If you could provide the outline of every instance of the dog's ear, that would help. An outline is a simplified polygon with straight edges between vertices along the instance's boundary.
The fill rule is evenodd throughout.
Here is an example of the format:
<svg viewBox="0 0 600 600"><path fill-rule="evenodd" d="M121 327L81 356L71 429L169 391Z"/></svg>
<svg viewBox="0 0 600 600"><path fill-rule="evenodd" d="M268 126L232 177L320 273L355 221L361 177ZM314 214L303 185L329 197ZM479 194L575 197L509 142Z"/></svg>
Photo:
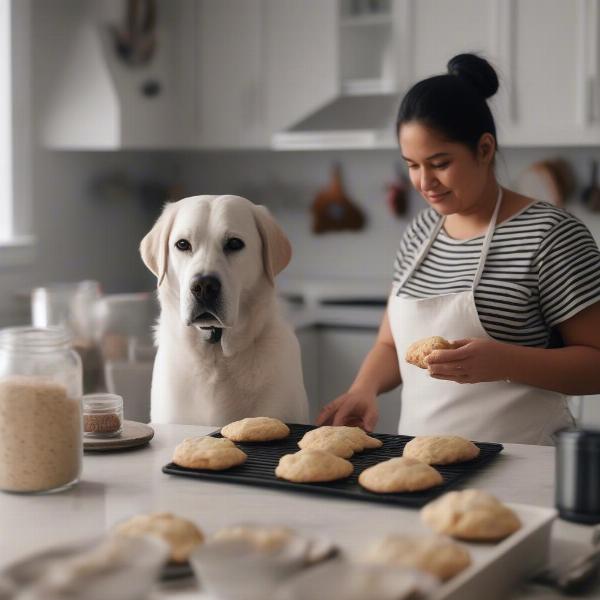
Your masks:
<svg viewBox="0 0 600 600"><path fill-rule="evenodd" d="M270 283L274 284L274 277L288 265L291 259L292 253L291 245L287 237L270 213L266 207L259 205L253 205L253 210L257 227L262 243L262 255L264 268Z"/></svg>
<svg viewBox="0 0 600 600"><path fill-rule="evenodd" d="M169 253L168 242L175 216L177 203L169 203L164 206L162 213L151 230L142 240L140 246L140 251L143 262L147 267L158 279L157 287L160 286L166 274Z"/></svg>

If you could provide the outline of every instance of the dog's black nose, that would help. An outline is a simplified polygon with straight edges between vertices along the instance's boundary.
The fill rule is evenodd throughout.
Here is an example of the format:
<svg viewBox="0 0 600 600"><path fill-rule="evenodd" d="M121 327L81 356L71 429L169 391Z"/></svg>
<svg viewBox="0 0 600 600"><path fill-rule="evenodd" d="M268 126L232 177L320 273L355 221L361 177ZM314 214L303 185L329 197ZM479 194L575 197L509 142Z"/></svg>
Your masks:
<svg viewBox="0 0 600 600"><path fill-rule="evenodd" d="M191 282L191 291L196 300L207 302L214 301L219 295L221 288L221 282L217 277L209 275L196 275Z"/></svg>

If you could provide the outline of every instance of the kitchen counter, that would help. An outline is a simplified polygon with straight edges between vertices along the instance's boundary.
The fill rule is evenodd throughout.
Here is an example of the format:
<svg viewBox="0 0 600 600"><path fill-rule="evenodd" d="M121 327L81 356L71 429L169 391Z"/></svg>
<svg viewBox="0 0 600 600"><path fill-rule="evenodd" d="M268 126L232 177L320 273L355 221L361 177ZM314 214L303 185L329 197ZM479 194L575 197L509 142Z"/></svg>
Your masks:
<svg viewBox="0 0 600 600"><path fill-rule="evenodd" d="M326 535L343 545L357 539L369 539L388 532L398 510L408 510L391 506L279 491L258 487L203 481L166 475L161 472L162 466L169 462L174 446L184 438L209 433L215 428L177 425L156 425L156 436L148 447L128 452L85 454L82 478L78 485L66 492L36 496L0 493L0 567L44 548L101 534L116 523L137 513L151 511L171 511L194 520L208 534L227 524L244 521L285 523L305 533ZM548 507L553 506L554 448L548 447L506 444L503 453L482 473L469 479L467 486L485 489L505 501ZM552 536L552 554L555 559L572 558L589 547L592 528L556 520ZM159 587L155 598L190 600L199 596L189 580ZM515 591L514 599L535 598L561 598L559 594L531 586ZM598 598L599 588L583 598Z"/></svg>
<svg viewBox="0 0 600 600"><path fill-rule="evenodd" d="M328 281L279 279L277 285L278 291L281 301L281 309L287 321L297 330L317 325L326 326L355 327L371 329L378 329L384 313L390 286L390 282L379 280L333 280Z"/></svg>
<svg viewBox="0 0 600 600"><path fill-rule="evenodd" d="M295 331L317 326L353 328L370 329L375 330L379 328L386 306L360 306L344 304L326 305L301 305L287 304L283 310L285 320L290 323Z"/></svg>

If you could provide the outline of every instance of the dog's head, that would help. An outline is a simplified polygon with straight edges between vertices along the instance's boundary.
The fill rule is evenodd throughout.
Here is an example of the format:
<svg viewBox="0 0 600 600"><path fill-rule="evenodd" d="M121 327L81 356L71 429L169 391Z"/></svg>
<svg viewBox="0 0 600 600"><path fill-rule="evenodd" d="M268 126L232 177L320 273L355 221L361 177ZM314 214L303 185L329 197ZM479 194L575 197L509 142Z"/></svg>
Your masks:
<svg viewBox="0 0 600 600"><path fill-rule="evenodd" d="M171 297L178 300L180 317L183 323L208 332L211 341L219 341L223 328L232 328L238 320L241 303L257 291L261 285L273 285L275 276L288 265L291 257L291 246L286 236L265 207L255 205L246 199L238 196L205 196L186 198L166 206L152 229L142 240L140 248L143 261L157 278L159 288L166 286Z"/></svg>

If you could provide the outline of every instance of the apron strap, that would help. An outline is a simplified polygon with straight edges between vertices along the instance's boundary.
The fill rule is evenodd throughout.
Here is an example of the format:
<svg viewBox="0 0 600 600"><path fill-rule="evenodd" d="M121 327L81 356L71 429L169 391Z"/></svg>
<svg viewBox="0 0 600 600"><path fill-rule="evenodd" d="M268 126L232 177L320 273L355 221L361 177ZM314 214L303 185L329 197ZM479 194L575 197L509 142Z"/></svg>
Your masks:
<svg viewBox="0 0 600 600"><path fill-rule="evenodd" d="M503 192L502 187L499 186L497 199L494 211L483 242L481 254L477 269L472 286L473 292L480 281L491 242L493 236L502 199ZM440 217L430 235L425 241L418 253L415 262L405 273L399 282L395 286L397 290L396 295L399 295L402 288L410 277L417 269L423 261L437 236L443 226L445 221L445 217Z"/></svg>
<svg viewBox="0 0 600 600"><path fill-rule="evenodd" d="M415 261L411 267L409 267L397 285L398 291L396 295L399 295L401 289L412 274L420 265L424 259L443 225L445 218L440 217L429 237L424 242L418 253Z"/></svg>
<svg viewBox="0 0 600 600"><path fill-rule="evenodd" d="M483 243L479 262L472 286L473 293L480 281L485 265L486 260L494 233L501 204L503 195L503 191L501 186L499 186L497 199L495 208L486 233Z"/></svg>

